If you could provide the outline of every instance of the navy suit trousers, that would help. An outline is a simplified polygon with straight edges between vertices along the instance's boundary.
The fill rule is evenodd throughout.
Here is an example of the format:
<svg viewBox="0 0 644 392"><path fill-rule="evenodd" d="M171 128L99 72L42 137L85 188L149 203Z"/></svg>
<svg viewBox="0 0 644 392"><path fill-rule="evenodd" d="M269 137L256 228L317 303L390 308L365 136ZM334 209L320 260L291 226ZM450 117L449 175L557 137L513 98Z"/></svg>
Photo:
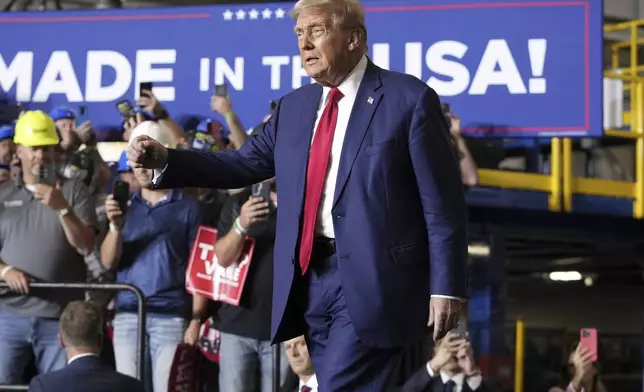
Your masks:
<svg viewBox="0 0 644 392"><path fill-rule="evenodd" d="M387 389L400 358L403 349L384 349L365 346L358 337L349 317L343 291L337 256L316 257L315 252L307 275L309 280L307 309L305 315L305 319L308 326L306 338L309 353L314 365L320 392L338 392L342 391L361 392L379 392Z"/></svg>

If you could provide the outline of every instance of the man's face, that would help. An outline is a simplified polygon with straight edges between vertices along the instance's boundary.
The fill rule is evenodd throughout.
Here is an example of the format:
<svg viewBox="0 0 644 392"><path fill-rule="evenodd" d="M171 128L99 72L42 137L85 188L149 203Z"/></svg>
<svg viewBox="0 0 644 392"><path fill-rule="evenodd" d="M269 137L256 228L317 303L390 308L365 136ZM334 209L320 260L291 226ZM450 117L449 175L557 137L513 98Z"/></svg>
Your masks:
<svg viewBox="0 0 644 392"><path fill-rule="evenodd" d="M55 121L56 128L60 131L61 135L63 138L68 137L69 134L73 133L76 127L76 121L73 119L62 119Z"/></svg>
<svg viewBox="0 0 644 392"><path fill-rule="evenodd" d="M301 336L285 342L285 352L290 365L294 373L299 376L309 376L315 373L312 362L309 355L307 346L304 337Z"/></svg>
<svg viewBox="0 0 644 392"><path fill-rule="evenodd" d="M23 171L31 173L37 179L40 175L40 166L43 164L54 164L56 161L56 146L44 146L34 147L18 146L16 151Z"/></svg>
<svg viewBox="0 0 644 392"><path fill-rule="evenodd" d="M334 23L332 15L327 8L319 6L304 8L299 15L294 29L298 39L298 45L304 67L308 75L321 84L326 85L337 81L339 75L346 71L349 65L349 45L351 38L350 30L341 27Z"/></svg>
<svg viewBox="0 0 644 392"><path fill-rule="evenodd" d="M133 173L134 172L123 172L119 174L119 176L120 180L125 182L129 184L130 193L134 193L140 189L140 186L138 182Z"/></svg>
<svg viewBox="0 0 644 392"><path fill-rule="evenodd" d="M10 139L5 139L0 141L0 164L10 164L14 153L15 147L13 141Z"/></svg>
<svg viewBox="0 0 644 392"><path fill-rule="evenodd" d="M148 189L152 188L153 170L142 168L134 168L133 170L134 176L141 188Z"/></svg>

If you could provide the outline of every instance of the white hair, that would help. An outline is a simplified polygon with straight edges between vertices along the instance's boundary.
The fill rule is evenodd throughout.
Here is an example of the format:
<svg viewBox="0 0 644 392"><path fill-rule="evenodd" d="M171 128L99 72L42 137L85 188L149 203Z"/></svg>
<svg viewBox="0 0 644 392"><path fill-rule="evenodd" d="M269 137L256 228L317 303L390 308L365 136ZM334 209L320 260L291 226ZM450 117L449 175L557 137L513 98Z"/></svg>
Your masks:
<svg viewBox="0 0 644 392"><path fill-rule="evenodd" d="M366 39L366 33L364 9L359 0L298 0L291 12L291 15L293 19L297 20L302 10L312 7L324 7L329 9L332 14L333 21L337 26L350 27L359 27L365 30L365 41Z"/></svg>

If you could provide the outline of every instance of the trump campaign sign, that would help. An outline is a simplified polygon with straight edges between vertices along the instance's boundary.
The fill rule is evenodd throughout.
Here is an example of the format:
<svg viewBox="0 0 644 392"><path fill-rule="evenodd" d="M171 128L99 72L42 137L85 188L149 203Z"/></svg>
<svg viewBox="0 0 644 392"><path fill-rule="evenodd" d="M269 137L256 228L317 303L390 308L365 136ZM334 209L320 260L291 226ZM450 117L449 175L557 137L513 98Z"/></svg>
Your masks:
<svg viewBox="0 0 644 392"><path fill-rule="evenodd" d="M188 264L186 275L186 290L192 294L197 294L207 298L237 306L239 305L250 266L255 244L251 238L246 238L242 251L237 262L226 268L222 267L218 264L217 257L214 251L214 245L217 239L217 230L207 226L200 226L194 241Z"/></svg>
<svg viewBox="0 0 644 392"><path fill-rule="evenodd" d="M215 84L226 83L236 111L247 128L254 126L269 112L269 102L310 81L303 68L286 3L263 4L193 7L6 14L0 18L0 37L17 37L3 40L0 50L0 91L30 108L50 108L57 105L86 106L88 115L98 127L121 122L113 103L121 99L135 100L139 82L153 82L155 93L175 117L183 115L209 116L209 100ZM413 74L432 87L460 118L466 131L484 131L501 136L598 136L602 134L602 40L603 6L601 0L417 0L385 1L364 1L369 44L368 55L379 67Z"/></svg>

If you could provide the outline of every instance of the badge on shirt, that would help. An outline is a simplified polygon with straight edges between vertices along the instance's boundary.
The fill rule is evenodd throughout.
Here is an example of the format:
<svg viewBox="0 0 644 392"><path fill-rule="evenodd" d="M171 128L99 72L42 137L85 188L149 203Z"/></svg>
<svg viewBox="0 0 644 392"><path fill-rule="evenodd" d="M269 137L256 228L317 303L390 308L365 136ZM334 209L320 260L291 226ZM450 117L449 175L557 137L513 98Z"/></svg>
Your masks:
<svg viewBox="0 0 644 392"><path fill-rule="evenodd" d="M4 202L4 206L5 208L20 207L23 205L23 200L14 200L10 201L6 201Z"/></svg>

